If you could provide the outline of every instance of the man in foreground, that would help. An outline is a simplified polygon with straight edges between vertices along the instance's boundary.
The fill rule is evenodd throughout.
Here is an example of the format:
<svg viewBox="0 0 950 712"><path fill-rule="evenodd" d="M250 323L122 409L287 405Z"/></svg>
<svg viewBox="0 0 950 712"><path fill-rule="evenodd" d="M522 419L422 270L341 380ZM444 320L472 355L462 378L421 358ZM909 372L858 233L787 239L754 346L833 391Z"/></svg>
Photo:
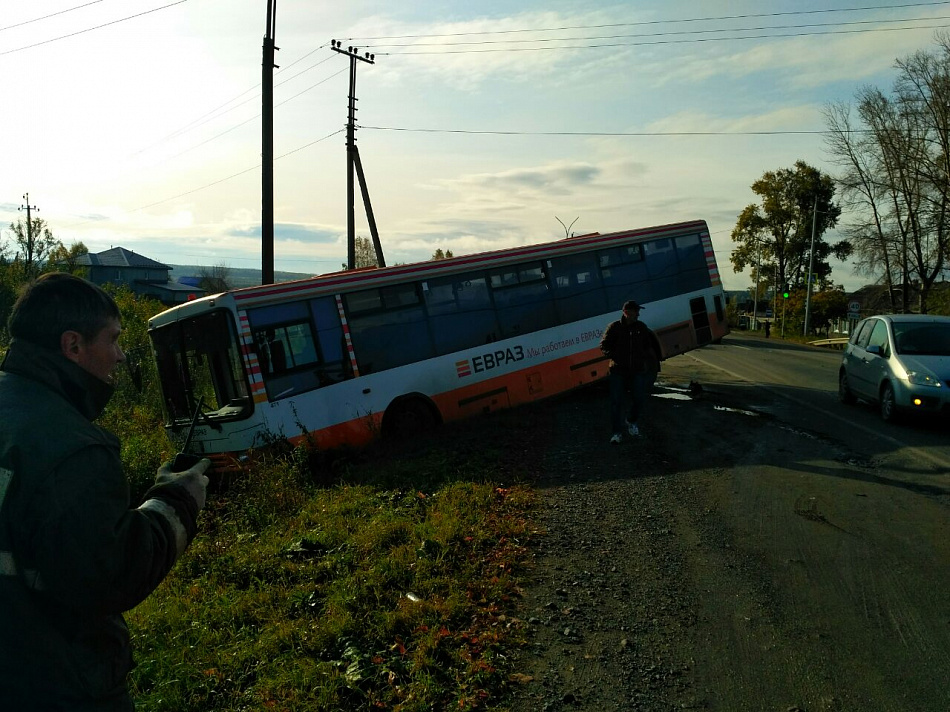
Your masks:
<svg viewBox="0 0 950 712"><path fill-rule="evenodd" d="M117 341L121 332L120 313L112 297L95 285L72 275L51 273L28 285L15 304L7 326L13 341L0 367L0 699L5 710L84 712L133 710L126 683L132 660L129 634L121 613L136 606L155 589L196 534L196 519L205 502L207 458L185 472L174 473L165 464L139 509L130 509L128 484L122 469L118 438L94 424L113 392L112 371L126 359Z"/></svg>
<svg viewBox="0 0 950 712"><path fill-rule="evenodd" d="M646 325L639 321L639 314L642 307L634 300L625 302L621 319L613 322L606 328L601 341L601 350L611 359L609 377L611 422L612 430L611 443L621 443L624 426L624 406L629 394L630 405L626 419L626 430L632 437L640 434L638 422L643 413L647 398L660 368L660 356L657 338Z"/></svg>

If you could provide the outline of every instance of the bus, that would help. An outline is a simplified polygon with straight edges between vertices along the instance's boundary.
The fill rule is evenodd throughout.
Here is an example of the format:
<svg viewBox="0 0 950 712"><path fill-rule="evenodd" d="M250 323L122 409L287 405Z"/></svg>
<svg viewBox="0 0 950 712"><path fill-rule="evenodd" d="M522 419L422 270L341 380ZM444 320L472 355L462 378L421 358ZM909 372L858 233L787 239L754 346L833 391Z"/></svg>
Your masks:
<svg viewBox="0 0 950 712"><path fill-rule="evenodd" d="M148 329L163 399L167 427L173 438L191 427L191 452L211 458L217 469L233 470L244 454L275 439L296 443L306 437L320 449L362 445L384 434L411 437L445 422L516 406L595 382L607 375L608 361L598 347L603 331L630 298L645 306L641 319L655 332L663 359L718 341L728 332L722 286L707 224L700 220L640 229L569 237L561 240L413 264L337 272L301 280L236 289L180 304L150 319Z"/></svg>

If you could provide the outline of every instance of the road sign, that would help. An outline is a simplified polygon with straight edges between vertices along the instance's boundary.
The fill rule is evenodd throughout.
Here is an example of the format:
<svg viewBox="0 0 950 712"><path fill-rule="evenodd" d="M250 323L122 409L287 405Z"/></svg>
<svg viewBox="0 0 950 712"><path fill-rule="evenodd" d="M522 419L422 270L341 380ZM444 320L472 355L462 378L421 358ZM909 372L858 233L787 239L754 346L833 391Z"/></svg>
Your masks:
<svg viewBox="0 0 950 712"><path fill-rule="evenodd" d="M851 312L857 313L861 311L861 303L858 301L851 301L848 306L848 311Z"/></svg>
<svg viewBox="0 0 950 712"><path fill-rule="evenodd" d="M848 319L859 320L860 318L860 312L850 311L846 314Z"/></svg>

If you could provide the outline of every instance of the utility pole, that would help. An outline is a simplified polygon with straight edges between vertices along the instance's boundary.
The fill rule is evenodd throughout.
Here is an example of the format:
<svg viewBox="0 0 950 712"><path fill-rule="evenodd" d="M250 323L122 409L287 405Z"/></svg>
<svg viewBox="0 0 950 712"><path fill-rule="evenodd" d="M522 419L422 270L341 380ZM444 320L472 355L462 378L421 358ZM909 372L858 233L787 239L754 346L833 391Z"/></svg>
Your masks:
<svg viewBox="0 0 950 712"><path fill-rule="evenodd" d="M27 235L26 258L26 265L31 274L33 270L33 247L34 245L32 233L32 226L31 211L35 210L39 213L39 209L36 205L31 206L29 202L29 194L28 192L23 195L23 199L27 202L25 206L20 206L17 210L26 210L27 216Z"/></svg>
<svg viewBox="0 0 950 712"><path fill-rule="evenodd" d="M360 56L358 48L351 46L344 50L339 40L331 40L331 49L350 58L349 92L346 149L347 147L347 199L348 221L348 252L347 263L348 269L355 269L355 200L354 169L358 179L376 254L377 266L385 267L385 262L363 169L356 144L355 129L356 97L355 93L357 60L373 64L376 56L367 52Z"/></svg>
<svg viewBox="0 0 950 712"><path fill-rule="evenodd" d="M753 302L753 315L752 326L753 330L757 330L758 326L757 321L757 305L759 290L760 264L761 260L761 245L757 237L757 259L756 268L755 291Z"/></svg>
<svg viewBox="0 0 950 712"><path fill-rule="evenodd" d="M808 336L810 323L810 301L812 289L815 236L816 232L817 208L818 197L815 198L813 213L813 223L811 237L808 278L806 296L806 305L804 327L804 336Z"/></svg>
<svg viewBox="0 0 950 712"><path fill-rule="evenodd" d="M267 0L266 33L263 42L262 77L262 279L262 284L272 284L274 280L274 234L273 111L273 69L277 67L275 63L275 51L279 49L275 46L276 0Z"/></svg>

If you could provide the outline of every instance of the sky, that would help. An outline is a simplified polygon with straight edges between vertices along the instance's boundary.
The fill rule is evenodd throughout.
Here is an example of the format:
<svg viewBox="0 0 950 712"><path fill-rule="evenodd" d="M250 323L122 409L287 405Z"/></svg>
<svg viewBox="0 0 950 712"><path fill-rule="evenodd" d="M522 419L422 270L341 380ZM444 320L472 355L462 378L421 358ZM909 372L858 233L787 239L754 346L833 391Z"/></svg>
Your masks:
<svg viewBox="0 0 950 712"><path fill-rule="evenodd" d="M950 2L882 2L878 0L543 0L403 0L395 2L276 0L277 68L274 72L274 167L275 269L316 275L339 269L347 254L345 128L350 60L329 48L332 39L374 54L374 61L357 63L357 144L387 264L426 260L439 248L459 255L559 239L567 234L602 233L696 219L708 221L725 289L747 289L751 278L733 271L731 232L743 207L758 200L749 186L767 171L790 168L800 159L832 175L838 170L825 149L823 109L829 102L850 102L865 85L891 90L896 59L935 47L934 32L950 26ZM120 246L164 263L253 268L261 267L261 69L268 0L4 0L0 21L0 72L3 82L0 140L0 240L12 240L9 224L25 218L27 203L66 246L80 241L93 253ZM832 279L850 291L871 280L835 262ZM370 237L366 215L357 189L356 234Z"/></svg>

